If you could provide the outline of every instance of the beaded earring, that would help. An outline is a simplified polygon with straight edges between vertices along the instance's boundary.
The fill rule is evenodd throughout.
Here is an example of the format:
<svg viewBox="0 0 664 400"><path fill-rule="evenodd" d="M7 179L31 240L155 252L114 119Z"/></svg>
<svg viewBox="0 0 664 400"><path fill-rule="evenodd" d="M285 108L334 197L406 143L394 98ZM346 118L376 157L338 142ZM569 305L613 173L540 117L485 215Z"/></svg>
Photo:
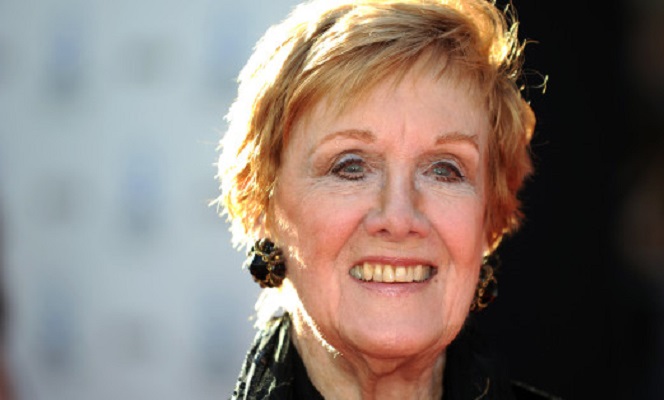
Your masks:
<svg viewBox="0 0 664 400"><path fill-rule="evenodd" d="M478 312L484 309L493 301L494 301L498 294L497 280L495 276L494 268L487 262L486 258L480 270L480 277L477 286L475 296L469 310Z"/></svg>
<svg viewBox="0 0 664 400"><path fill-rule="evenodd" d="M254 280L263 288L268 288L279 287L285 277L286 269L282 252L275 244L268 239L263 238L257 241L248 253L249 260L247 260L248 268Z"/></svg>

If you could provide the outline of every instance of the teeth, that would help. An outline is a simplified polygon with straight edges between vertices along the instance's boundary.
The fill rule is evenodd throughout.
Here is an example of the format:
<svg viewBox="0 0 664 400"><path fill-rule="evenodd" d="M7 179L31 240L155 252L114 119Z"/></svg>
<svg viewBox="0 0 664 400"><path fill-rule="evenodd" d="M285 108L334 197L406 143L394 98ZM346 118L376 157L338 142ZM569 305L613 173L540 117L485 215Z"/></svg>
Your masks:
<svg viewBox="0 0 664 400"><path fill-rule="evenodd" d="M420 281L424 280L424 269L422 265L418 265L413 268L413 280L416 281Z"/></svg>
<svg viewBox="0 0 664 400"><path fill-rule="evenodd" d="M432 267L423 265L407 266L400 266L373 264L365 262L361 265L357 265L350 270L350 275L359 280L367 281L391 283L395 282L400 283L421 282L430 278L432 271Z"/></svg>
<svg viewBox="0 0 664 400"><path fill-rule="evenodd" d="M384 265L383 268L383 282L390 283L394 282L395 280L393 267L389 265Z"/></svg>
<svg viewBox="0 0 664 400"><path fill-rule="evenodd" d="M406 271L406 276L404 282L412 282L413 280L414 275L413 268L404 268Z"/></svg>
<svg viewBox="0 0 664 400"><path fill-rule="evenodd" d="M374 273L374 269L372 265L368 263L364 263L363 268L363 280L368 281L373 277Z"/></svg>
<svg viewBox="0 0 664 400"><path fill-rule="evenodd" d="M395 268L395 281L398 282L406 282L406 268L401 266Z"/></svg>
<svg viewBox="0 0 664 400"><path fill-rule="evenodd" d="M376 282L383 282L383 273L382 275L383 270L381 265L379 264L375 266L374 270L373 281Z"/></svg>

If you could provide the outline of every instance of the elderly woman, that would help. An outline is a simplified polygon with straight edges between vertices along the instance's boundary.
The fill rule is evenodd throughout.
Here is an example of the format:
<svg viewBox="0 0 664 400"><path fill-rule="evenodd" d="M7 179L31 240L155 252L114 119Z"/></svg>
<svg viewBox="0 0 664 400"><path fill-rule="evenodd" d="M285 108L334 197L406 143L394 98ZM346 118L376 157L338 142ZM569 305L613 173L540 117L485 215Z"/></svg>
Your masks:
<svg viewBox="0 0 664 400"><path fill-rule="evenodd" d="M232 399L512 399L516 391L501 369L473 347L472 330L464 326L470 311L483 309L492 298L496 282L492 267L485 262L505 234L516 229L520 216L517 192L531 169L529 143L535 120L517 85L521 49L515 25L490 2L482 0L322 0L299 5L285 21L267 31L240 76L239 94L229 113L229 129L222 142L219 169L222 191L219 201L231 221L235 244L250 248L249 271L264 289L259 302L259 332L245 362Z"/></svg>

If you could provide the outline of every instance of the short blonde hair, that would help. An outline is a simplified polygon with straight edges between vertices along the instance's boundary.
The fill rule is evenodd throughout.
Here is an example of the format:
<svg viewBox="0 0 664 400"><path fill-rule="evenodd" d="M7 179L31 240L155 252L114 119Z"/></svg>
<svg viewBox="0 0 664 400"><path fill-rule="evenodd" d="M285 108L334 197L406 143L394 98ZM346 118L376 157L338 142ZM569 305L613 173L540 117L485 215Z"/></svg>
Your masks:
<svg viewBox="0 0 664 400"><path fill-rule="evenodd" d="M517 193L532 169L529 146L535 119L518 86L523 46L517 38L517 25L511 13L500 12L491 1L481 0L314 0L300 5L281 23L270 28L258 43L253 54L240 74L238 95L227 116L229 127L221 142L218 174L221 184L221 195L217 202L230 220L234 245L247 245L252 242L269 206L283 149L296 119L328 95L339 99L339 107L344 107L389 76L402 75L423 57L441 72L450 70L472 83L485 101L492 129L489 136L486 222L488 243L495 249L504 234L516 230L522 217Z"/></svg>

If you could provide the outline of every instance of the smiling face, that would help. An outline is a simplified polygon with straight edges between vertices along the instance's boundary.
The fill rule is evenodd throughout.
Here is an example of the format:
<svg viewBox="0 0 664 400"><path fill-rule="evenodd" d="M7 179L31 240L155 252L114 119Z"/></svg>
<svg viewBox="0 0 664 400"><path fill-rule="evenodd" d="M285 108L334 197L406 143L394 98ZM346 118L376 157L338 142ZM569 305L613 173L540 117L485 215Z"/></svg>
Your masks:
<svg viewBox="0 0 664 400"><path fill-rule="evenodd" d="M426 68L414 68L396 85L390 80L379 85L340 114L323 101L298 121L284 150L270 212L271 235L287 254L287 277L301 302L300 311L310 318L323 338L342 354L357 352L375 357L402 357L429 352L438 353L454 338L463 324L473 298L483 254L487 247L485 237L485 186L487 138L489 127L485 110L471 94L469 87L446 76L438 77Z"/></svg>

